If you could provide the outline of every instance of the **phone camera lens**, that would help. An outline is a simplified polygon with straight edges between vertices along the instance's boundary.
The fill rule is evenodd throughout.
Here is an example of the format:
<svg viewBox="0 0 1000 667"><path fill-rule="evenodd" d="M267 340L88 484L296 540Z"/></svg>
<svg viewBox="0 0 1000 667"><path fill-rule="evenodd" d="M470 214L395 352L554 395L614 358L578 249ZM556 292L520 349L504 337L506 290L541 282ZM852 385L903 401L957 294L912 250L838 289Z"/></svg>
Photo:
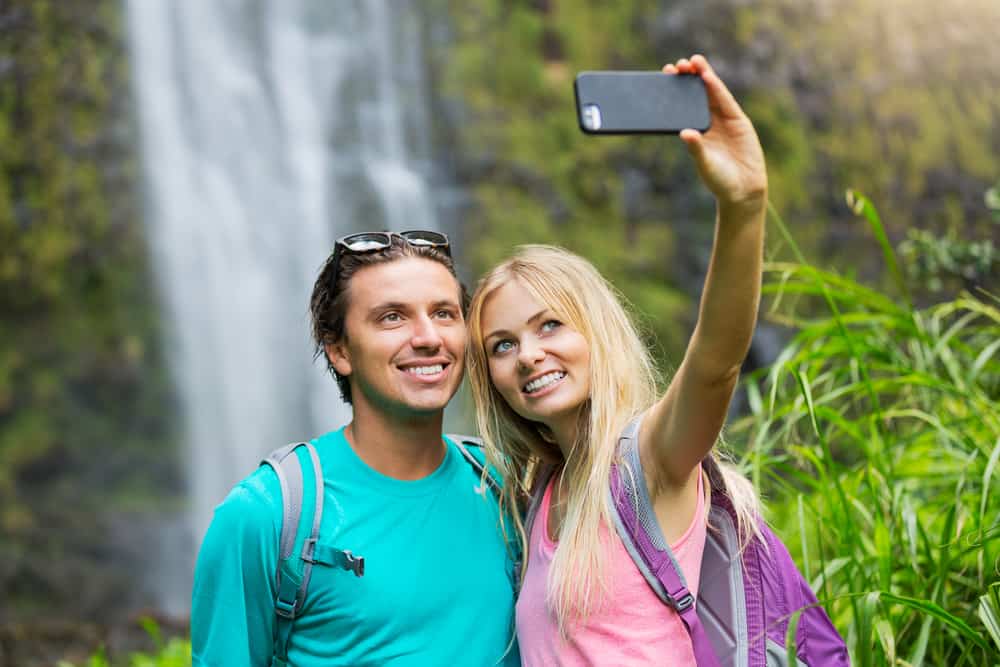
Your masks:
<svg viewBox="0 0 1000 667"><path fill-rule="evenodd" d="M602 123L600 109L597 104L587 104L583 106L582 113L582 121L583 125L587 130L594 131L601 129Z"/></svg>

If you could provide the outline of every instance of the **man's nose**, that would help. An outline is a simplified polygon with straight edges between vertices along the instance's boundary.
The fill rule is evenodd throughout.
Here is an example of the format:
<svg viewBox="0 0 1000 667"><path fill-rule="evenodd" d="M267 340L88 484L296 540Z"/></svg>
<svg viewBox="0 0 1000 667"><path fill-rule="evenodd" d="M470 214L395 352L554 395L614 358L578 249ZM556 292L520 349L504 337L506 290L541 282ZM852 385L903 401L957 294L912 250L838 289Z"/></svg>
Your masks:
<svg viewBox="0 0 1000 667"><path fill-rule="evenodd" d="M442 344L442 336L435 321L428 317L419 317L414 322L414 328L411 343L414 348L425 349L438 349Z"/></svg>

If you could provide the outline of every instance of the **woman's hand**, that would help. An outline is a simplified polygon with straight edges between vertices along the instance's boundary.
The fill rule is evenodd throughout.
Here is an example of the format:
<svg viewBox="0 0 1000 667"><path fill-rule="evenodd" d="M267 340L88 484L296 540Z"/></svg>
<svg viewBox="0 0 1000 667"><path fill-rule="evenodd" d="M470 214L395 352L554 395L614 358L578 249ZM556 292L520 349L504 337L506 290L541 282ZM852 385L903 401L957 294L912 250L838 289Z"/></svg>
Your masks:
<svg viewBox="0 0 1000 667"><path fill-rule="evenodd" d="M767 191L767 176L763 152L753 125L725 85L703 55L694 55L690 59L684 58L662 67L666 74L699 74L705 84L711 116L711 128L704 134L694 129L685 129L680 134L694 160L701 179L718 200L720 212L733 213L738 217L759 213L766 207Z"/></svg>

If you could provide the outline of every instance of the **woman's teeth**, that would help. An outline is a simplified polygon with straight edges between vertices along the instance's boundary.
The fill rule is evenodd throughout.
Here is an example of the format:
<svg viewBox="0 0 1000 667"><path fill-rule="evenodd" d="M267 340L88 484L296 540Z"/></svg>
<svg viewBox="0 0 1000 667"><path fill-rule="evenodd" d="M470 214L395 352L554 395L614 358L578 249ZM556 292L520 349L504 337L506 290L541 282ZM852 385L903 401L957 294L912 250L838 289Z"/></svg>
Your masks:
<svg viewBox="0 0 1000 667"><path fill-rule="evenodd" d="M524 392L529 394L537 391L563 378L566 374L560 371L555 371L546 374L528 383L524 388Z"/></svg>

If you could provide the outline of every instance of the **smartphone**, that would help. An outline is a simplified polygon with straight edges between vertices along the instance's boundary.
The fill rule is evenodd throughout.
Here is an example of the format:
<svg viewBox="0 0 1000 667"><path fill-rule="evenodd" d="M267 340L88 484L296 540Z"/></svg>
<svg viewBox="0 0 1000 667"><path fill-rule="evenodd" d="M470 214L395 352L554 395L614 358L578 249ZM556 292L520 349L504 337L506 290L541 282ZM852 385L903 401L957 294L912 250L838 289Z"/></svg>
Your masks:
<svg viewBox="0 0 1000 667"><path fill-rule="evenodd" d="M676 134L687 127L704 132L709 129L711 120L704 83L700 76L691 74L667 74L657 71L584 71L576 76L574 87L578 119L581 130L589 134Z"/></svg>

